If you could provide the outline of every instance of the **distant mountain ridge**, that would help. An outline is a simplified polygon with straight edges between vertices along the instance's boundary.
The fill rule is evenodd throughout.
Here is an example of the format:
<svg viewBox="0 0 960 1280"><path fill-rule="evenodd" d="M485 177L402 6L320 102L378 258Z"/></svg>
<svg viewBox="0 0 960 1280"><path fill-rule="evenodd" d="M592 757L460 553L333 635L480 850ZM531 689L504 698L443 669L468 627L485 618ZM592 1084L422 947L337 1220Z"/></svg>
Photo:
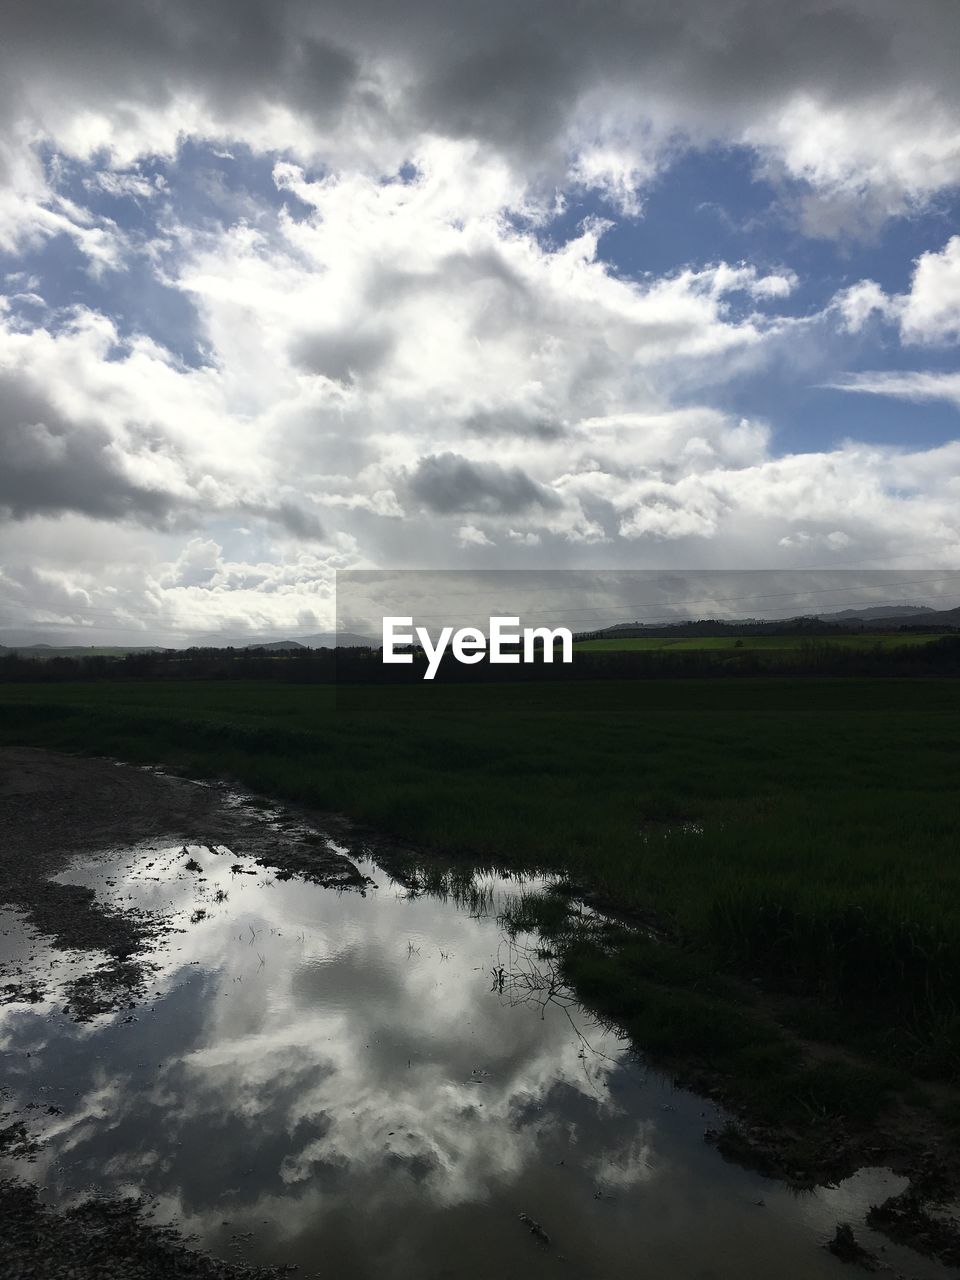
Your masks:
<svg viewBox="0 0 960 1280"><path fill-rule="evenodd" d="M260 648L273 651L346 647L379 647L379 641L356 633L345 631L339 632L332 631L278 639L254 635L241 637L234 637L208 633L192 639L186 647L249 649Z"/></svg>
<svg viewBox="0 0 960 1280"><path fill-rule="evenodd" d="M278 641L256 642L253 644L242 646L246 650L254 649L275 652L307 651L308 646L296 640L282 640Z"/></svg>
<svg viewBox="0 0 960 1280"><path fill-rule="evenodd" d="M896 605L894 606L878 606L860 609L846 609L831 613L822 613L815 615L823 621L867 620L898 620L903 618L934 614L938 611L928 606L906 605Z"/></svg>
<svg viewBox="0 0 960 1280"><path fill-rule="evenodd" d="M953 628L960 627L960 606L940 611L925 607L919 607L914 611L889 615L884 619L877 618L877 621L884 622L895 629L904 626L945 627Z"/></svg>
<svg viewBox="0 0 960 1280"><path fill-rule="evenodd" d="M728 619L676 619L654 623L635 621L577 631L579 637L674 636L703 636L713 634L770 634L778 631L816 635L863 631L893 632L905 627L960 629L960 606L939 610L929 606L900 604L854 608L775 619L750 618ZM380 647L380 639L348 631L331 631L279 638L260 635L233 636L210 633L194 637L179 645L73 644L68 633L60 644L49 632L12 629L0 630L0 652L40 657L141 654L193 648L249 650L258 649L278 653L342 647Z"/></svg>
<svg viewBox="0 0 960 1280"><path fill-rule="evenodd" d="M907 627L960 629L960 607L938 611L928 606L897 605L843 610L833 613L801 615L777 619L744 618L738 619L703 618L654 623L637 622L616 624L605 628L579 632L580 637L603 638L624 638L632 636L707 636L713 634L768 634L781 633L820 635L861 632L865 630L880 632L894 632Z"/></svg>

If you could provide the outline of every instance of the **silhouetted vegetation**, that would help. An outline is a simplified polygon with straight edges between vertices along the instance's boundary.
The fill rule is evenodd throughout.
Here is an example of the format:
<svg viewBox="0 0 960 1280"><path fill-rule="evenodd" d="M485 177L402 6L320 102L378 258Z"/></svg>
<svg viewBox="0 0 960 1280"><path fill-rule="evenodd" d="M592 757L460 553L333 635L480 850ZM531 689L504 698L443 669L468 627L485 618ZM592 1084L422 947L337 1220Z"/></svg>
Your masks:
<svg viewBox="0 0 960 1280"><path fill-rule="evenodd" d="M516 683L572 681L778 676L960 676L960 635L905 634L808 636L796 632L785 638L790 644L772 645L770 634L740 643L736 637L684 637L684 647L575 650L573 663L493 665L486 660L468 667L445 655L437 672L436 683ZM189 680L194 681L254 680L310 684L420 684L428 663L421 651L414 652L411 665L383 665L379 650L362 648L280 651L197 648L111 655L39 657L0 652L0 683L49 683L83 681ZM642 643L657 644L657 639L647 636Z"/></svg>

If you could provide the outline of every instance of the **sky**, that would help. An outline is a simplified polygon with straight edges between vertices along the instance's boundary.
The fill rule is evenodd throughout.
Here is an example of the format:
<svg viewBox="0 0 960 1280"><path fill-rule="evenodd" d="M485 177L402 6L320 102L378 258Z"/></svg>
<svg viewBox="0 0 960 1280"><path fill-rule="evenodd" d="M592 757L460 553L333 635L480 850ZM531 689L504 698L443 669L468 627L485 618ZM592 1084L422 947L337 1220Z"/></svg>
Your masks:
<svg viewBox="0 0 960 1280"><path fill-rule="evenodd" d="M384 4L368 0L88 0L7 0L0 60L0 637L29 632L94 643L181 643L194 635L298 635L332 628L337 569L950 569L960 567L960 13L954 0L623 0Z"/></svg>

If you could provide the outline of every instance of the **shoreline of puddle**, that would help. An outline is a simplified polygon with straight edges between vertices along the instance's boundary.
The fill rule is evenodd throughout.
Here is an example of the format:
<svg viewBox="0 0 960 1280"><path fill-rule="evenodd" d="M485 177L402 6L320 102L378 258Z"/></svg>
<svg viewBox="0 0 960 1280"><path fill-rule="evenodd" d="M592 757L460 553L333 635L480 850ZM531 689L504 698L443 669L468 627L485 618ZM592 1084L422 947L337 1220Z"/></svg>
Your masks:
<svg viewBox="0 0 960 1280"><path fill-rule="evenodd" d="M842 1264L822 1248L841 1220L896 1273L922 1280L955 1273L867 1229L865 1211L907 1185L889 1171L865 1169L835 1187L802 1192L724 1162L703 1140L704 1130L723 1122L724 1111L649 1070L621 1036L586 1013L556 979L547 950L532 934L512 938L497 922L510 897L548 884L546 877L480 874L464 899L412 892L371 858L350 857L370 882L362 893L287 879L224 846L148 844L124 853L75 859L57 879L94 888L99 900L165 915L170 930L144 958L151 970L144 1001L80 1024L65 1018L55 999L0 1008L0 1058L10 1099L2 1108L37 1138L34 1150L0 1168L43 1185L48 1203L67 1206L91 1191L138 1196L216 1256L249 1263L291 1263L307 1276L336 1269L361 1277L525 1275L635 1276L638 1268L681 1279L839 1276ZM44 961L44 943L21 934L24 951ZM79 963L68 955L59 960L66 975ZM17 939L8 917L4 943Z"/></svg>

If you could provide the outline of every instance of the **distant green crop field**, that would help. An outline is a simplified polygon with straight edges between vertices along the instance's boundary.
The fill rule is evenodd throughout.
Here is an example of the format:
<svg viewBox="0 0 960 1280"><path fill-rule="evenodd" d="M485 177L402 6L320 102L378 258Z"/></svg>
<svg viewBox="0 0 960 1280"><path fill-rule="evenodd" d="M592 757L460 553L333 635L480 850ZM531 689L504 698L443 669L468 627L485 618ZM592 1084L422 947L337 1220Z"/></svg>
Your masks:
<svg viewBox="0 0 960 1280"><path fill-rule="evenodd" d="M590 652L659 651L706 651L729 650L738 652L775 651L797 651L809 646L866 649L877 647L888 649L929 643L941 637L933 634L885 634L854 634L827 636L774 635L695 637L636 637L608 638L579 641L573 646L577 650Z"/></svg>

